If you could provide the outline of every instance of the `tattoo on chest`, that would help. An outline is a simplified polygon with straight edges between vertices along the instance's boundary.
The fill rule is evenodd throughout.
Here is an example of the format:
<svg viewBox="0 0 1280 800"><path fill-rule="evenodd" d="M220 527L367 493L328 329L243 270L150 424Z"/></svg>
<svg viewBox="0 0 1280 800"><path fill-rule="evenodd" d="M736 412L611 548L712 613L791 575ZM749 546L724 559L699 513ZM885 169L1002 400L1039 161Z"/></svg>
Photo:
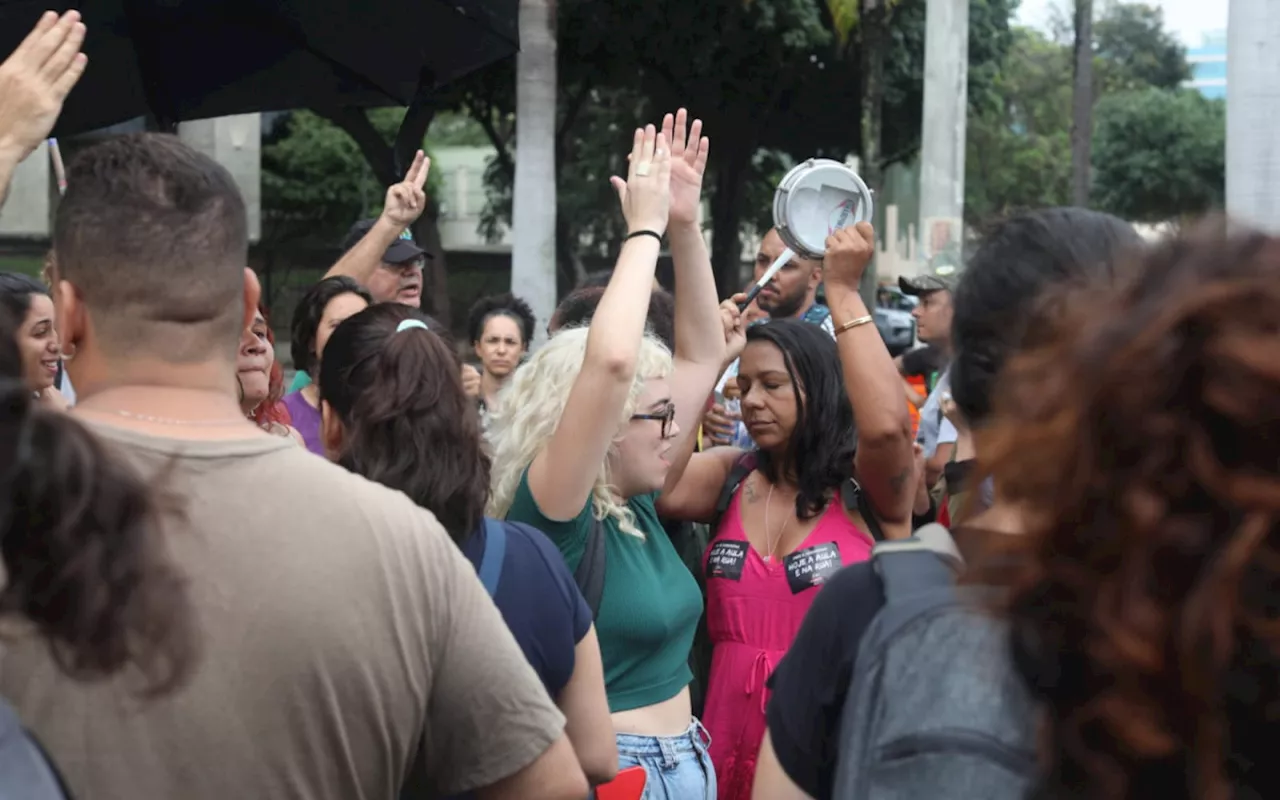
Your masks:
<svg viewBox="0 0 1280 800"><path fill-rule="evenodd" d="M757 501L758 497L753 481L749 480L744 485L743 492L748 503L753 503Z"/></svg>

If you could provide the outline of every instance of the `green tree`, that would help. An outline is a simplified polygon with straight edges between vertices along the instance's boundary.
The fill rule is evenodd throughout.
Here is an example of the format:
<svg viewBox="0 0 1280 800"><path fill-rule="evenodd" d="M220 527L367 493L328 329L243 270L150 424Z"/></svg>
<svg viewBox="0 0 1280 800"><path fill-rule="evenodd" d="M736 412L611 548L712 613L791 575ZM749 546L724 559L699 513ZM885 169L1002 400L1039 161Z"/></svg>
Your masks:
<svg viewBox="0 0 1280 800"><path fill-rule="evenodd" d="M1148 4L1140 3L1116 3L1108 7L1104 15L1094 26L1094 41L1098 64L1098 84L1103 94L1151 87L1177 90L1191 75L1185 48L1165 27L1162 9Z"/></svg>
<svg viewBox="0 0 1280 800"><path fill-rule="evenodd" d="M975 225L1022 209L1065 204L1071 199L1071 157L1070 136L1072 91L1070 50L1032 29L1018 28L1012 33L1013 44L992 82L994 101L983 105L971 101L966 146L966 220Z"/></svg>
<svg viewBox="0 0 1280 800"><path fill-rule="evenodd" d="M1097 207L1133 221L1156 222L1187 219L1223 207L1225 187L1225 104L1219 100L1209 100L1193 90L1145 90L1108 96L1099 103L1095 150L1094 195Z"/></svg>
<svg viewBox="0 0 1280 800"><path fill-rule="evenodd" d="M778 178L790 164L816 155L842 159L863 149L858 36L842 40L831 9L845 15L840 4L819 0L708 0L696 4L661 0L639 6L563 0L557 5L561 89L557 130L560 278L570 282L577 268L573 259L589 252L611 253L620 232L607 176L621 171L632 127L682 105L705 121L712 145L708 194L714 263L721 291L737 288L743 221L768 224L770 200ZM881 166L911 157L919 146L925 0L899 0L892 4L884 79ZM509 220L509 177L515 157L510 148L511 113L509 80L496 68L470 82L461 104L485 127L499 153L489 174L492 225ZM974 32L971 37L971 90L977 97L991 94L986 82L999 70L983 68L988 61L1000 62L1007 47L1011 0L972 0Z"/></svg>

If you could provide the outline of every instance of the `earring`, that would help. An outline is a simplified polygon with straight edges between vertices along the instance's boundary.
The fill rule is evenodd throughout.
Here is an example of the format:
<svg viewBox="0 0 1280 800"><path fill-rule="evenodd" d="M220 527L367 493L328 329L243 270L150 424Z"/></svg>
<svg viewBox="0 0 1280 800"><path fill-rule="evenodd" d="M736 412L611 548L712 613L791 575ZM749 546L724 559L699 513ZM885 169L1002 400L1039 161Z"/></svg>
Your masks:
<svg viewBox="0 0 1280 800"><path fill-rule="evenodd" d="M78 345L72 344L72 350L69 354L66 350L65 346L60 346L60 357L63 362L69 362L73 360L78 351Z"/></svg>

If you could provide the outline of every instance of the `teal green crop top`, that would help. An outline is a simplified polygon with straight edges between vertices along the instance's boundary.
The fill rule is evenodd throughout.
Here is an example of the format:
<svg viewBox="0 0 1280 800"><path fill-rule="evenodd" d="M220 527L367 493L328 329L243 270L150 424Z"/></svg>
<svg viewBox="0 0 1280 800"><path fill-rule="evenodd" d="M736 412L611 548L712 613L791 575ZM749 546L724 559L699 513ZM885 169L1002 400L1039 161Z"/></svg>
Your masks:
<svg viewBox="0 0 1280 800"><path fill-rule="evenodd" d="M700 589L661 526L655 506L656 495L643 495L627 501L645 540L620 531L613 517L603 521L606 549L605 581L596 628L602 656L610 712L619 712L660 703L678 694L693 678L687 661L703 606ZM529 491L526 472L518 487L506 519L532 525L547 534L563 554L571 571L580 562L591 525L591 502L571 521L552 521L542 514Z"/></svg>

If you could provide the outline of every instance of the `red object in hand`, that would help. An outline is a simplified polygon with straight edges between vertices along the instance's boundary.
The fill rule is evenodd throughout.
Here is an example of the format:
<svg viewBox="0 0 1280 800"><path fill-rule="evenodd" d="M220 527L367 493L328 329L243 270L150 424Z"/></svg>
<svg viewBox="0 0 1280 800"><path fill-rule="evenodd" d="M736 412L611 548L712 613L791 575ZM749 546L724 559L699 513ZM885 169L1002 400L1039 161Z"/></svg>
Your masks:
<svg viewBox="0 0 1280 800"><path fill-rule="evenodd" d="M647 784L647 777L643 767L637 766L620 770L614 780L596 787L595 792L595 800L641 800Z"/></svg>

